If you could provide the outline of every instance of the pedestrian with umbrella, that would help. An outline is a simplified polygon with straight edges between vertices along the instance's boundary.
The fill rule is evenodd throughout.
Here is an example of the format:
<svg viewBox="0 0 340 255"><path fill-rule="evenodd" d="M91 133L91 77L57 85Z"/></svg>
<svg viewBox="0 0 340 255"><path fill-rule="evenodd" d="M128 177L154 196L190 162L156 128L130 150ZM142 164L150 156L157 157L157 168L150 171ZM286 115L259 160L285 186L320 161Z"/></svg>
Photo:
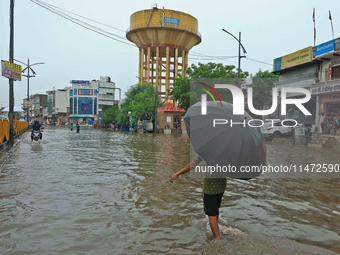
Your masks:
<svg viewBox="0 0 340 255"><path fill-rule="evenodd" d="M181 175L193 169L197 169L199 163L204 160L208 167L205 169L231 169L234 171L214 171L214 173L205 171L203 183L203 196L204 212L208 217L212 233L215 238L221 239L218 225L219 209L226 186L226 177L247 180L257 177L261 174L261 166L266 164L266 155L265 146L259 128L255 126L255 122L249 114L239 115L233 115L233 105L223 101L218 105L211 101L208 101L206 106L207 112L204 116L202 113L202 105L200 101L189 108L184 118L187 131L192 145L198 157L185 167L171 176L170 181L171 183ZM242 169L248 166L257 166L260 171L254 172L242 172ZM249 121L253 122L249 125Z"/></svg>

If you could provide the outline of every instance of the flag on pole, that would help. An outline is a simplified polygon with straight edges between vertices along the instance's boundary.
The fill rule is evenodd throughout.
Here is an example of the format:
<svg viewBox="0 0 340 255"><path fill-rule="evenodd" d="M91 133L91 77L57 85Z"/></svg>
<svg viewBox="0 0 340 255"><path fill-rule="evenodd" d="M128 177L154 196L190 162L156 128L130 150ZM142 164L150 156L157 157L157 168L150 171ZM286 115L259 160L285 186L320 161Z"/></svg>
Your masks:
<svg viewBox="0 0 340 255"><path fill-rule="evenodd" d="M331 13L329 9L329 19L331 23L332 33L332 37L334 40L334 30L332 20Z"/></svg>
<svg viewBox="0 0 340 255"><path fill-rule="evenodd" d="M315 8L313 8L313 17L312 15L314 26L314 46L315 48L316 40L316 35L315 20Z"/></svg>

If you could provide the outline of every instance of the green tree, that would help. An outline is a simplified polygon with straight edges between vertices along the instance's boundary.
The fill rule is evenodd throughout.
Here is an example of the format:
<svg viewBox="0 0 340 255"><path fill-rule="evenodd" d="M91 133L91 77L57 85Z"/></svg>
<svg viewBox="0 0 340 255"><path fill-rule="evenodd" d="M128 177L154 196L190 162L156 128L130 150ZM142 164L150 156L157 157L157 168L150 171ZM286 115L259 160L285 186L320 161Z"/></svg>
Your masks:
<svg viewBox="0 0 340 255"><path fill-rule="evenodd" d="M104 110L104 111L101 118L101 122L106 125L108 125L114 122L118 115L118 106L112 106Z"/></svg>
<svg viewBox="0 0 340 255"><path fill-rule="evenodd" d="M193 102L197 102L200 98L202 93L201 86L190 87L190 82L196 82L202 81L213 78L216 83L225 83L225 80L228 79L228 84L237 84L237 79L238 75L235 66L231 65L224 65L221 63L210 63L212 62L206 64L198 63L198 65L192 64L190 68L188 68L187 73L189 78L179 78L175 80L174 86L169 93L173 95L175 100L179 102L179 106L187 110ZM218 92L221 96L222 100L231 101L231 92L224 90L219 90ZM244 72L243 73L241 69L240 77L245 78L249 76L249 72Z"/></svg>
<svg viewBox="0 0 340 255"><path fill-rule="evenodd" d="M190 78L237 78L238 76L237 71L234 65L224 65L221 63L214 63L210 62L206 64L198 63L198 66L192 64L190 68L188 68L187 73ZM249 72L243 72L241 69L240 76L241 78L245 78L249 76Z"/></svg>
<svg viewBox="0 0 340 255"><path fill-rule="evenodd" d="M272 89L278 82L278 75L276 75L268 71L263 71L259 70L254 76L252 80L252 84L248 86L252 88L253 88L253 104L255 108L259 110L264 109L268 104L270 107L272 100Z"/></svg>
<svg viewBox="0 0 340 255"><path fill-rule="evenodd" d="M154 120L155 93L156 93L154 85L144 84L137 84L131 87L125 94L126 98L125 99L124 105L118 112L118 122L122 124L127 124L129 120L128 121L129 116L137 117L132 120L132 124L136 125L138 117L143 113L148 113ZM158 98L157 106L160 104L160 99Z"/></svg>
<svg viewBox="0 0 340 255"><path fill-rule="evenodd" d="M175 80L174 86L172 90L170 90L170 94L172 94L175 100L178 101L178 106L185 109L186 110L189 108L190 104L190 79L188 78L179 78Z"/></svg>

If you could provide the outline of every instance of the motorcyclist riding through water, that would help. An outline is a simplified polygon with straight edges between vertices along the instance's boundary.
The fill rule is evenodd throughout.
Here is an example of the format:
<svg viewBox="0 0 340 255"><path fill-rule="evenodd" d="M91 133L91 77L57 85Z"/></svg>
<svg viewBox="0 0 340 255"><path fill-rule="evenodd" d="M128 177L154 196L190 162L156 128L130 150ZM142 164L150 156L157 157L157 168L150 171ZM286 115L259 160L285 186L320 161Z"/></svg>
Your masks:
<svg viewBox="0 0 340 255"><path fill-rule="evenodd" d="M40 125L38 120L36 120L35 122L34 120L34 124L31 127L30 131L32 132L31 135L31 141L33 141L34 137L34 133L39 133L38 136L41 141L42 137L42 133L40 132L43 132L41 124Z"/></svg>

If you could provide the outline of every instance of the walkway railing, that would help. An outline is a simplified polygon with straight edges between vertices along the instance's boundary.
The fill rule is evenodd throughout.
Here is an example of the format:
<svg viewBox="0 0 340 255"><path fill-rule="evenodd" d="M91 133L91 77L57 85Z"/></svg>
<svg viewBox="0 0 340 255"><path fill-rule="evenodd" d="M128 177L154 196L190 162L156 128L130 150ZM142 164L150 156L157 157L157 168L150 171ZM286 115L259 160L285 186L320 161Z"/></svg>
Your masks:
<svg viewBox="0 0 340 255"><path fill-rule="evenodd" d="M0 122L0 145L9 140L10 132L10 125L9 120L5 120L1 119ZM21 133L27 129L28 128L28 124L26 121L22 121L14 120L14 135L17 135Z"/></svg>

